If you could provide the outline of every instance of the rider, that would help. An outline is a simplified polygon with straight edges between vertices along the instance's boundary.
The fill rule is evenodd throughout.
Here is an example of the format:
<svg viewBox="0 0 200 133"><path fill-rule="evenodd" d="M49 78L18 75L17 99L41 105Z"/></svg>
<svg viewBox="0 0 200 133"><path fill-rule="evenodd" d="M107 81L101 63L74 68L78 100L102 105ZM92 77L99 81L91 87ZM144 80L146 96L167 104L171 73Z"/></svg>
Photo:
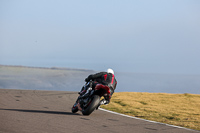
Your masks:
<svg viewBox="0 0 200 133"><path fill-rule="evenodd" d="M91 80L93 81L91 85L92 89L95 89L96 85L99 84L105 85L109 87L110 89L110 93L111 91L110 95L104 96L105 99L101 100L100 104L108 104L110 101L112 94L113 94L117 84L117 82L114 75L114 71L113 70L109 68L108 70L107 68L107 72L101 72L94 74L89 75L85 80L87 82L89 82ZM86 92L88 88L89 87L85 88L87 87L84 88L84 86L79 94L82 95L86 94Z"/></svg>

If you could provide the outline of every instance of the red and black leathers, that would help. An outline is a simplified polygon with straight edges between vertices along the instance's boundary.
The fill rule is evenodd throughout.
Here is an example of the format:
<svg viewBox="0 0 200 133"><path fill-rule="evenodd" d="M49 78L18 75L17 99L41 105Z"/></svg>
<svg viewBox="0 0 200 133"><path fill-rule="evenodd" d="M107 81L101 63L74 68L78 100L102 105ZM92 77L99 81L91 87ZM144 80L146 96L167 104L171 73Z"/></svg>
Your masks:
<svg viewBox="0 0 200 133"><path fill-rule="evenodd" d="M93 80L95 84L96 87L96 84L100 83L101 84L106 85L110 88L111 94L111 95L113 94L117 84L117 82L115 78L114 74L105 72L98 72L100 73L93 74L88 76L85 80L87 82L91 80Z"/></svg>

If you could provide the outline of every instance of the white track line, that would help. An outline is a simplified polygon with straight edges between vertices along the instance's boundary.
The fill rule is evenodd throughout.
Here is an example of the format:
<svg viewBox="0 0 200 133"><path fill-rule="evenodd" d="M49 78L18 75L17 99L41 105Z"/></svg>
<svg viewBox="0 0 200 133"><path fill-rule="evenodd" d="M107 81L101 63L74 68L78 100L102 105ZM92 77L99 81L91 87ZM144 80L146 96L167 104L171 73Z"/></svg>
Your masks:
<svg viewBox="0 0 200 133"><path fill-rule="evenodd" d="M130 118L135 119L141 120L153 123L161 124L173 127L178 128L189 130L199 132L199 131L187 128L173 125L162 123L154 121L144 119L131 116L119 113L111 111L101 108L98 109L100 110L114 114L115 114L126 117Z"/></svg>

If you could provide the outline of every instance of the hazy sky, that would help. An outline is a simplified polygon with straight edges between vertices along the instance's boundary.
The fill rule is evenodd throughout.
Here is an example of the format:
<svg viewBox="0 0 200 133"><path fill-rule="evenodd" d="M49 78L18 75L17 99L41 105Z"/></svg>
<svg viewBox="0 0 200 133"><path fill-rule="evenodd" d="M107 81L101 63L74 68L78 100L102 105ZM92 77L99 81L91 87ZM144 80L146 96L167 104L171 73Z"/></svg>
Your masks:
<svg viewBox="0 0 200 133"><path fill-rule="evenodd" d="M103 0L99 1L89 0L78 0L74 1L62 0L0 0L0 64L13 65L46 66L59 66L79 68L86 68L96 70L103 70L111 66L114 70L123 72L128 71L139 73L171 73L194 74L200 74L200 0Z"/></svg>

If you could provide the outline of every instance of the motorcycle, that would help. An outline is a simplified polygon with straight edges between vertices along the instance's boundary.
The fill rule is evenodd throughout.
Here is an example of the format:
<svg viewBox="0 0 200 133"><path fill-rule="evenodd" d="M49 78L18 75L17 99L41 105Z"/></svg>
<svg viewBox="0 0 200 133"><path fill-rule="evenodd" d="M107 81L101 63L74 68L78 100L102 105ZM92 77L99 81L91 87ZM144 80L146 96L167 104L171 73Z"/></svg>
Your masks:
<svg viewBox="0 0 200 133"><path fill-rule="evenodd" d="M101 84L97 84L95 88L93 90L92 87L92 81L90 81L84 85L84 89L81 90L86 91L84 94L79 96L76 101L72 108L72 113L76 113L77 111L81 111L83 115L89 115L96 109L98 109L101 104L101 100L100 100L102 96L108 96L111 92L110 93L110 88L107 86Z"/></svg>

